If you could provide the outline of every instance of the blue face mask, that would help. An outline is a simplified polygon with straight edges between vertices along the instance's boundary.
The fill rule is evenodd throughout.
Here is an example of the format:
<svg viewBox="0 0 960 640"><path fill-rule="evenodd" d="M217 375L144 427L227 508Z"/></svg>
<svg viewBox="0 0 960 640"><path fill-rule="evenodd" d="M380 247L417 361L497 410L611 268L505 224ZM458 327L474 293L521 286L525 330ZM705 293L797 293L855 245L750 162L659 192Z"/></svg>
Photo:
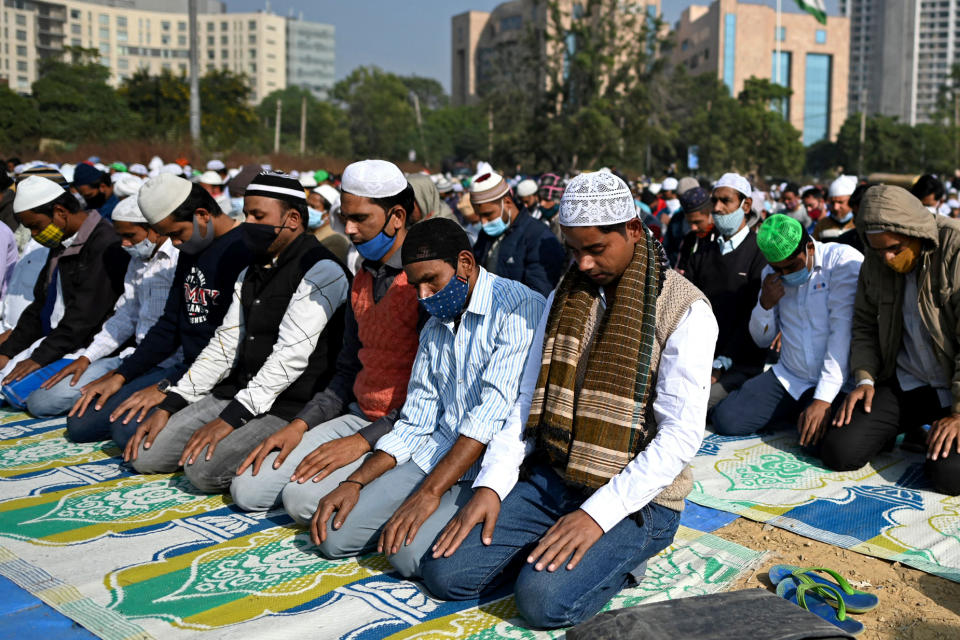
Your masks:
<svg viewBox="0 0 960 640"><path fill-rule="evenodd" d="M231 209L231 213L237 213L242 212L244 204L244 197L230 197Z"/></svg>
<svg viewBox="0 0 960 640"><path fill-rule="evenodd" d="M424 309L431 315L444 322L449 322L458 317L463 310L469 290L468 280L455 273L446 286L431 296L419 300Z"/></svg>
<svg viewBox="0 0 960 640"><path fill-rule="evenodd" d="M801 270L786 274L781 275L780 279L784 286L793 287L797 287L807 282L810 276L810 272L805 265Z"/></svg>
<svg viewBox="0 0 960 640"><path fill-rule="evenodd" d="M853 212L849 211L846 215L842 217L832 216L835 221L841 224L844 224L850 221L853 217Z"/></svg>
<svg viewBox="0 0 960 640"><path fill-rule="evenodd" d="M504 233L509 224L503 221L504 206L502 200L500 214L495 220L482 225L482 229L489 237L496 237Z"/></svg>
<svg viewBox="0 0 960 640"><path fill-rule="evenodd" d="M716 228L724 237L728 238L735 234L739 229L744 219L744 212L742 208L732 213L724 215L713 214L714 223Z"/></svg>
<svg viewBox="0 0 960 640"><path fill-rule="evenodd" d="M541 206L540 210L543 219L548 220L552 218L558 212L559 208L559 203L555 203L552 207L546 208Z"/></svg>
<svg viewBox="0 0 960 640"><path fill-rule="evenodd" d="M388 216L387 221L382 229L377 236L365 242L359 244L355 244L356 249L363 258L369 260L378 261L382 259L394 244L396 236L388 236L385 232L386 227L389 222L391 216Z"/></svg>
<svg viewBox="0 0 960 640"><path fill-rule="evenodd" d="M312 230L322 226L326 220L326 214L309 206L308 209L308 228Z"/></svg>

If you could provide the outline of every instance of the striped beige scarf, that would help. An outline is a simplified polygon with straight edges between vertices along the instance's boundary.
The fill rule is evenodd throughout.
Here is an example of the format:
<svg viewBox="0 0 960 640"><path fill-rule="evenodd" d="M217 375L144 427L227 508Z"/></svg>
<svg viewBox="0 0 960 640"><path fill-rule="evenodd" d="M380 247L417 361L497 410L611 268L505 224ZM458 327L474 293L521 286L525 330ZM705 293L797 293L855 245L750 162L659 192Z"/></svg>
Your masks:
<svg viewBox="0 0 960 640"><path fill-rule="evenodd" d="M662 282L663 271L658 243L646 233L643 240L636 245L632 261L618 283L613 303L600 321L596 339L589 351L581 389L577 395L578 368L591 333L588 329L592 318L596 318L600 299L596 285L572 266L557 291L547 324L541 367L526 428L528 437L536 438L538 450L546 454L552 467L565 469L567 483L588 488L598 488L623 469L652 439L652 431L645 426L646 409L653 381L652 362L656 329L656 304Z"/></svg>

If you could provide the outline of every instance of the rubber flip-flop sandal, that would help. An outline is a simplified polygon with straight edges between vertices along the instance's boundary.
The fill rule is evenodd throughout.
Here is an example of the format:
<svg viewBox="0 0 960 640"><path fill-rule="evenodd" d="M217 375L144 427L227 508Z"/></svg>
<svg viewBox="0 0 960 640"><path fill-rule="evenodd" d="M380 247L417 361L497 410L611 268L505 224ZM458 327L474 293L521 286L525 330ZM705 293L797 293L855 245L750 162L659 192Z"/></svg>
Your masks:
<svg viewBox="0 0 960 640"><path fill-rule="evenodd" d="M879 603L878 595L856 589L838 573L830 569L819 567L810 567L806 568L788 565L774 565L769 571L769 577L773 585L777 585L787 578L792 578L798 582L811 582L832 587L844 593L844 603L848 612L853 613L864 613L875 609ZM836 607L836 601L828 594L823 594L827 602ZM823 572L834 578L836 582L831 581L815 572Z"/></svg>
<svg viewBox="0 0 960 640"><path fill-rule="evenodd" d="M833 587L817 583L802 582L798 583L793 580L782 580L777 586L777 595L805 609L846 632L855 636L860 634L866 629L862 623L847 616L842 592ZM835 598L839 605L836 610L825 598L829 596Z"/></svg>

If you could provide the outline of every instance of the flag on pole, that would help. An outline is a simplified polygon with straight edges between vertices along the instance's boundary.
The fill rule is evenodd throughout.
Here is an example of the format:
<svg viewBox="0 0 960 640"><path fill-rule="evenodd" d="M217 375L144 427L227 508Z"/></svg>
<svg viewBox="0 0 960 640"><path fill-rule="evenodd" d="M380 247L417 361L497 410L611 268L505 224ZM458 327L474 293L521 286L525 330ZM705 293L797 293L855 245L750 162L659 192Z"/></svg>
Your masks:
<svg viewBox="0 0 960 640"><path fill-rule="evenodd" d="M824 0L796 0L798 6L809 13L819 22L825 25L827 21L826 9Z"/></svg>

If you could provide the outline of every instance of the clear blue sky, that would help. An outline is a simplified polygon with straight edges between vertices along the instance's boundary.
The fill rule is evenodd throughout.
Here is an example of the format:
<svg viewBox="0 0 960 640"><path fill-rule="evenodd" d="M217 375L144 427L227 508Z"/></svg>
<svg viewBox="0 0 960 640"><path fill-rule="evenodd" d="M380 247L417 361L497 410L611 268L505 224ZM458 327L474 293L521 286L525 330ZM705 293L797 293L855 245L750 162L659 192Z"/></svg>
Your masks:
<svg viewBox="0 0 960 640"><path fill-rule="evenodd" d="M503 0L420 0L401 2L394 0L273 0L269 3L272 11L278 15L302 14L305 20L330 23L336 26L336 76L338 80L360 65L376 65L386 70L403 75L415 74L438 79L448 91L450 82L450 17L468 10L489 11ZM692 4L708 4L713 0L660 0L664 17L671 25L677 21L683 9ZM226 0L228 11L234 12L262 10L266 5L265 0ZM783 11L797 11L794 0L782 0ZM837 9L837 0L826 0L828 14L834 14ZM777 0L753 0L757 2L775 6Z"/></svg>

